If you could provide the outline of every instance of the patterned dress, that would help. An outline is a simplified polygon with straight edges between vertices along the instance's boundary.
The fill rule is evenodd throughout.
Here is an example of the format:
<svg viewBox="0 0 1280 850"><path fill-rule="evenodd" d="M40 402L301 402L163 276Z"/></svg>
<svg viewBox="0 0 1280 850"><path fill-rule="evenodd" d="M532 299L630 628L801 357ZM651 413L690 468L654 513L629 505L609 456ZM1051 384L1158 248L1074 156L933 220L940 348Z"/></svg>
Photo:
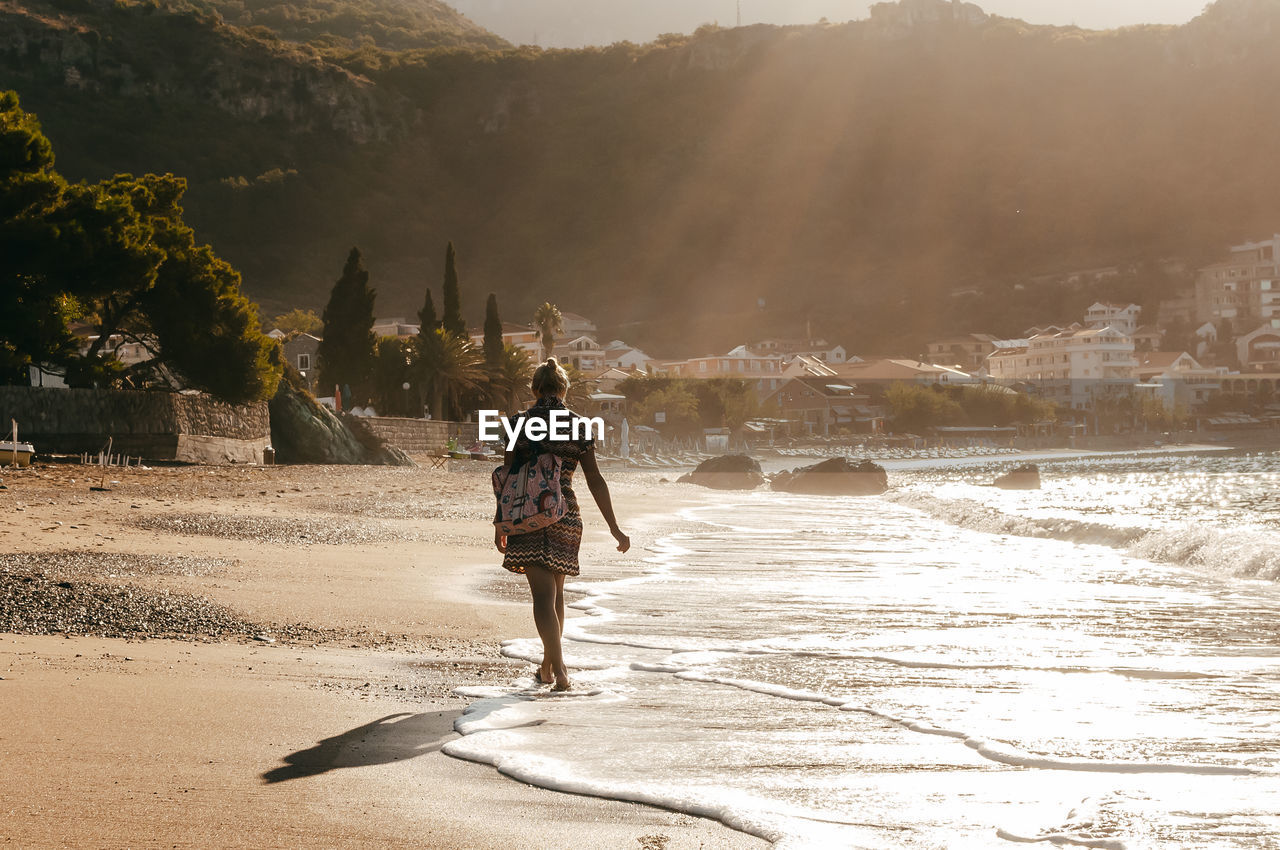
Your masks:
<svg viewBox="0 0 1280 850"><path fill-rule="evenodd" d="M552 525L534 532L508 537L503 567L512 572L524 574L528 567L537 567L570 576L580 575L578 558L583 526L577 499L572 486L572 478L581 458L593 449L594 441L590 438L574 441L529 441L522 430L513 451L513 460L530 457L542 452L551 452L562 459L561 486L567 509L564 517ZM562 401L553 396L540 398L522 417L546 418L551 410L566 409Z"/></svg>

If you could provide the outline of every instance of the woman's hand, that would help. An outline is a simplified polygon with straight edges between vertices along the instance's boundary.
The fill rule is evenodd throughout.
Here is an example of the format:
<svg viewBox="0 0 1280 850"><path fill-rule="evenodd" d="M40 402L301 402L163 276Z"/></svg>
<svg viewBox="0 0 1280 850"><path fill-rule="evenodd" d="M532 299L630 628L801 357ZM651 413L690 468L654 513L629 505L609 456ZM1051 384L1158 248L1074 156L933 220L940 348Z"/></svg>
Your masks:
<svg viewBox="0 0 1280 850"><path fill-rule="evenodd" d="M502 532L495 527L494 538L495 546L499 552L505 554L507 546L507 536L501 533Z"/></svg>
<svg viewBox="0 0 1280 850"><path fill-rule="evenodd" d="M622 532L620 528L616 528L611 531L617 543L617 551L624 553L628 551L630 547L630 540L628 536Z"/></svg>

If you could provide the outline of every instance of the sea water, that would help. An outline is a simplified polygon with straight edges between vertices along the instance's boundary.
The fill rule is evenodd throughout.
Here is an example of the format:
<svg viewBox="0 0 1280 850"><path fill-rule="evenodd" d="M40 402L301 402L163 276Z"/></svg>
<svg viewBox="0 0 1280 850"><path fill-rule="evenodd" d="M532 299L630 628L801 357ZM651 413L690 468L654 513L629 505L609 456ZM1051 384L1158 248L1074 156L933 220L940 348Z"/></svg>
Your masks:
<svg viewBox="0 0 1280 850"><path fill-rule="evenodd" d="M478 690L446 753L494 765L515 778L554 789L648 803L717 819L785 847L986 848L1028 843L1099 848L1280 848L1280 454L1122 456L1041 462L1042 490L1014 492L979 486L1010 466L890 469L892 491L877 498L820 498L765 492L716 494L709 505L685 510L647 555L643 569L619 581L578 584L587 595L565 633L576 690L556 696L526 679L500 690ZM537 641L515 640L504 651L516 658L539 659Z"/></svg>

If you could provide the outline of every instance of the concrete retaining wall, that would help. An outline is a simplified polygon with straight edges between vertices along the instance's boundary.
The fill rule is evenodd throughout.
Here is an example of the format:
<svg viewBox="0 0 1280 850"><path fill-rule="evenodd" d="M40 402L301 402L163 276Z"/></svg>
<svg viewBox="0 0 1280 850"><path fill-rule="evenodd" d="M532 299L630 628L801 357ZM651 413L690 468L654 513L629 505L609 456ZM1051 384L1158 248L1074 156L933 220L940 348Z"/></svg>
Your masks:
<svg viewBox="0 0 1280 850"><path fill-rule="evenodd" d="M455 437L459 445L464 448L478 440L478 425L474 423L464 423L433 420L387 417L362 417L358 420L363 423L378 437L386 443L408 452L438 452L444 448L449 437Z"/></svg>
<svg viewBox="0 0 1280 850"><path fill-rule="evenodd" d="M266 402L235 407L204 396L154 392L0 386L0 430L8 431L11 418L18 421L20 439L34 443L38 454L75 454L100 452L112 439L112 452L153 459L201 463L256 463L262 461L262 451L270 442L269 417Z"/></svg>

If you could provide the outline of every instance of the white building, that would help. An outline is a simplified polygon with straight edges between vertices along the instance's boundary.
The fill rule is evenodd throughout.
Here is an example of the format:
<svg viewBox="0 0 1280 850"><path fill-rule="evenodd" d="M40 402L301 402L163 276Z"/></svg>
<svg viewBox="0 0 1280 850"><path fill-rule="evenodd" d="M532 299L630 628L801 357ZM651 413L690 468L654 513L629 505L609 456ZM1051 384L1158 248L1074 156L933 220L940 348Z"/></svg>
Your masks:
<svg viewBox="0 0 1280 850"><path fill-rule="evenodd" d="M375 319L372 330L376 338L389 337L405 338L419 335L420 324L407 322L403 317Z"/></svg>
<svg viewBox="0 0 1280 850"><path fill-rule="evenodd" d="M645 370L653 358L637 348L631 347L620 340L612 340L604 350L604 362L606 366L629 370Z"/></svg>
<svg viewBox="0 0 1280 850"><path fill-rule="evenodd" d="M778 355L762 355L754 353L745 346L738 346L726 354L675 361L654 361L652 365L655 371L675 377L708 379L713 378L735 378L754 382L758 397L762 398L776 391L783 381L784 356Z"/></svg>
<svg viewBox="0 0 1280 850"><path fill-rule="evenodd" d="M1087 327L1092 328L1110 327L1132 338L1139 326L1138 318L1141 312L1141 306L1134 304L1118 304L1103 302L1097 302L1086 310L1084 323Z"/></svg>
<svg viewBox="0 0 1280 850"><path fill-rule="evenodd" d="M1091 410L1095 398L1104 395L1126 395L1136 381L1134 371L1137 365L1132 338L1107 326L1034 335L1025 341L1013 341L1006 347L999 348L987 359L989 377L1002 382L1035 384L1044 399L1072 409Z"/></svg>
<svg viewBox="0 0 1280 850"><path fill-rule="evenodd" d="M561 363L567 363L572 365L581 372L588 374L594 374L605 367L604 351L592 336L580 336L556 345L553 353Z"/></svg>

